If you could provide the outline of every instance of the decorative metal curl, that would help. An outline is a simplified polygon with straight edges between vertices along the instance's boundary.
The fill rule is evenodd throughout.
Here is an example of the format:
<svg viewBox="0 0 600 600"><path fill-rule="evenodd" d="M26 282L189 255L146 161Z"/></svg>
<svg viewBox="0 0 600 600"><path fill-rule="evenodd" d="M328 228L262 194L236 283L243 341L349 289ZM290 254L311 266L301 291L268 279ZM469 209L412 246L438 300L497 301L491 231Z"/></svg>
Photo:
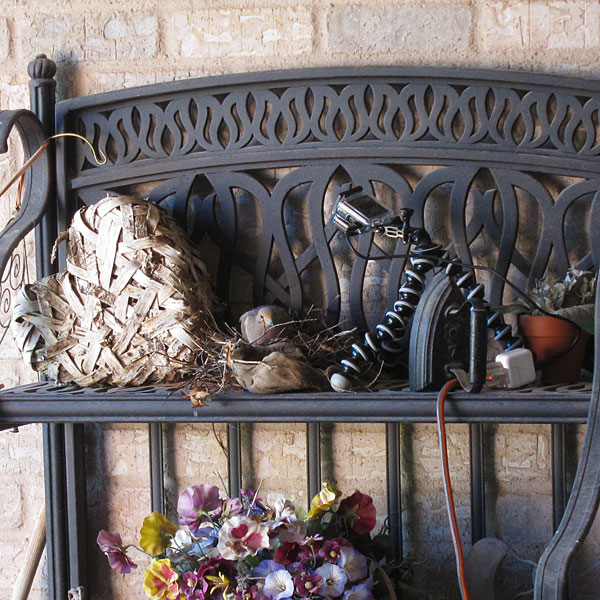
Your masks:
<svg viewBox="0 0 600 600"><path fill-rule="evenodd" d="M0 343L3 341L10 325L13 300L14 295L24 282L28 281L27 257L26 254L25 242L23 241L18 249L11 256L0 281Z"/></svg>

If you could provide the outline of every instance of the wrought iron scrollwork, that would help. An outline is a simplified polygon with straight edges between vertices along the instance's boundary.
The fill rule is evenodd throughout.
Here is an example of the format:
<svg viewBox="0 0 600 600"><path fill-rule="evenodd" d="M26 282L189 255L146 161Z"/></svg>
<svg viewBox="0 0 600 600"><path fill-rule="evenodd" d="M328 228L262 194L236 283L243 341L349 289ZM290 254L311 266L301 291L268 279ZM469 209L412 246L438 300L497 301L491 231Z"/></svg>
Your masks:
<svg viewBox="0 0 600 600"><path fill-rule="evenodd" d="M11 256L0 281L0 342L1 344L10 326L11 318L13 297L23 283L29 281L26 248L25 243L23 240Z"/></svg>
<svg viewBox="0 0 600 600"><path fill-rule="evenodd" d="M276 148L287 149L318 142L339 145L376 142L418 145L445 144L448 151L472 148L483 148L545 154L571 153L583 157L593 157L600 153L595 124L600 107L598 99L588 92L580 95L526 85L449 83L432 77L429 84L389 76L362 83L340 80L339 84L329 85L316 82L303 85L239 88L221 95L213 89L199 89L158 100L150 97L133 106L129 103L100 112L82 111L75 124L76 130L105 152L113 165L127 164L138 160L186 157L200 154ZM87 148L78 150L80 170L93 169L95 164Z"/></svg>
<svg viewBox="0 0 600 600"><path fill-rule="evenodd" d="M43 154L38 160L34 162L26 176L20 208L16 215L9 222L0 234L0 272L2 278L0 282L0 341L3 339L10 321L10 315L13 292L21 285L26 269L27 259L23 240L27 234L40 222L48 204L50 193L49 183L50 159L47 154ZM8 149L8 139L12 130L16 129L20 136L26 161L41 145L46 137L40 122L32 112L25 110L16 111L0 111L0 153L6 153Z"/></svg>

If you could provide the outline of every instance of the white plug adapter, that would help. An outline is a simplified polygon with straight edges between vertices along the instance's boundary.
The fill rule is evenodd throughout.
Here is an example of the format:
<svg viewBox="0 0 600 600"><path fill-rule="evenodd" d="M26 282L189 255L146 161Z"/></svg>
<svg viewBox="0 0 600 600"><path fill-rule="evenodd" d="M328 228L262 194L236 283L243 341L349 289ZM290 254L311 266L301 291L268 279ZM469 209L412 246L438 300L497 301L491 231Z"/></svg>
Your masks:
<svg viewBox="0 0 600 600"><path fill-rule="evenodd" d="M523 348L517 348L497 355L495 361L501 365L505 370L505 378L504 387L511 389L517 388L534 382L536 378L533 356L530 350Z"/></svg>

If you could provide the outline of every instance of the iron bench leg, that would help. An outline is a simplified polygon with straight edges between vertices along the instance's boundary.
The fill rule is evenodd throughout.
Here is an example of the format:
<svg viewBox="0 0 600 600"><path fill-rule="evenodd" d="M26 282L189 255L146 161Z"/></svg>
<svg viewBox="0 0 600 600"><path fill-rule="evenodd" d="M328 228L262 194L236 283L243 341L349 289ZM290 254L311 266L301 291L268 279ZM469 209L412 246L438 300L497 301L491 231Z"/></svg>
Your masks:
<svg viewBox="0 0 600 600"><path fill-rule="evenodd" d="M534 600L565 600L567 596L567 585L568 569L572 558L583 542L593 522L600 499L600 341L598 333L600 317L600 307L598 291L596 297L595 321L596 325L594 379L588 416L586 432L573 487L562 519L554 536L542 555L536 569ZM598 214L598 203L593 204Z"/></svg>

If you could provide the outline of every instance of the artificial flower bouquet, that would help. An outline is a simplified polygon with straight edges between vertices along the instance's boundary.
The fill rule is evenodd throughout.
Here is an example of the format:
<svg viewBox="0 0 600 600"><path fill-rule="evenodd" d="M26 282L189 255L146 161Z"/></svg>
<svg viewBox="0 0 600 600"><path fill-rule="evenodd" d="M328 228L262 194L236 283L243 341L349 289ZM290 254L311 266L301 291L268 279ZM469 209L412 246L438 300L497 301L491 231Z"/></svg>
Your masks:
<svg viewBox="0 0 600 600"><path fill-rule="evenodd" d="M151 561L144 574L144 591L153 600L329 600L336 598L344 600L370 600L375 596L394 596L391 581L378 562L384 552L380 536L370 539L376 520L376 511L371 497L358 491L339 501L340 492L326 485L312 501L310 510L303 519L289 500L277 500L271 507L257 497L257 493L247 490L241 492L240 498L222 498L217 487L204 484L186 488L177 501L180 529L164 516L155 512L145 518L140 531L139 550L149 555ZM125 575L138 567L126 553L131 546L124 546L118 532L100 531L97 541L113 569ZM381 586L383 594L376 592Z"/></svg>

